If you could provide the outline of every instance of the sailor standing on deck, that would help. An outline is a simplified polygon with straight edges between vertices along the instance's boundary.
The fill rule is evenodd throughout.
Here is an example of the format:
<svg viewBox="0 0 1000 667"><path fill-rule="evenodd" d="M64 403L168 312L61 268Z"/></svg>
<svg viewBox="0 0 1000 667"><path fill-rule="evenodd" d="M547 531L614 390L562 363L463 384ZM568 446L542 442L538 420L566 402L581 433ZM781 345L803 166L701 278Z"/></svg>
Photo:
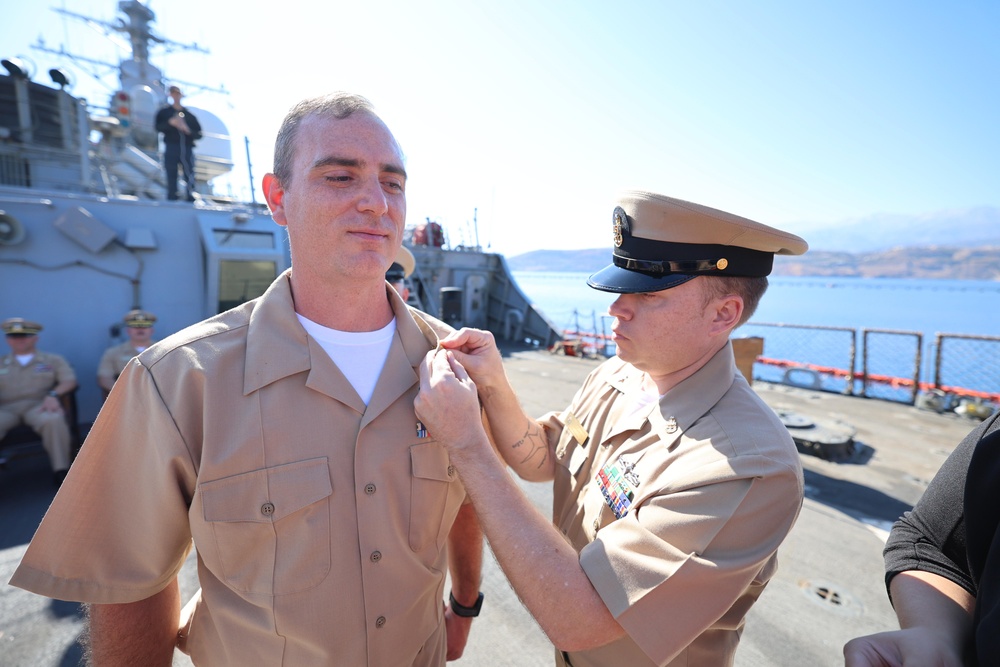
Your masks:
<svg viewBox="0 0 1000 667"><path fill-rule="evenodd" d="M58 486L66 476L71 462L71 436L59 398L77 387L74 370L61 355L36 350L38 334L43 328L41 324L19 318L10 318L0 324L12 353L0 358L0 439L12 428L23 422L39 434L53 470L54 483Z"/></svg>
<svg viewBox="0 0 1000 667"><path fill-rule="evenodd" d="M134 309L125 314L123 319L126 329L128 340L118 345L108 348L103 354L99 364L97 375L98 383L106 395L111 391L116 380L131 360L133 358L155 342L153 338L153 326L158 318L150 312L139 309Z"/></svg>
<svg viewBox="0 0 1000 667"><path fill-rule="evenodd" d="M47 512L10 583L57 599L89 602L89 641L94 665L170 666L175 647L189 654L196 665L436 667L461 656L480 600L482 539L475 513L444 447L429 438L414 413L419 363L450 329L432 317L408 308L383 277L401 245L406 209L404 160L395 138L364 97L339 93L298 102L278 130L273 171L262 184L275 223L287 228L293 265L258 298L172 335L138 355L118 379L64 485ZM200 594L181 612L177 575L193 543L197 553ZM444 605L446 575L451 574L450 605Z"/></svg>
<svg viewBox="0 0 1000 667"><path fill-rule="evenodd" d="M196 116L187 108L181 105L182 93L178 86L173 85L168 88L172 103L161 108L156 115L155 124L157 130L163 134L164 148L164 164L167 186L167 200L175 200L179 199L177 190L178 166L182 168L186 185L186 201L194 201L193 193L195 184L193 147L195 142L202 137L201 127Z"/></svg>
<svg viewBox="0 0 1000 667"><path fill-rule="evenodd" d="M808 247L799 237L718 210L648 192L626 192L612 212L613 264L589 278L590 287L620 295L610 308L617 354L594 371L566 410L534 420L525 415L505 375L492 334L466 328L440 342L443 349L427 355L415 409L431 436L446 445L474 504L495 555L517 593L557 648L556 664L577 667L660 666L713 667L732 664L746 614L776 570L776 552L798 515L804 493L799 457L788 431L737 370L729 334L750 317L766 287L774 254L801 254ZM533 508L495 454L478 420L480 399L502 459L528 481L554 480L553 525Z"/></svg>

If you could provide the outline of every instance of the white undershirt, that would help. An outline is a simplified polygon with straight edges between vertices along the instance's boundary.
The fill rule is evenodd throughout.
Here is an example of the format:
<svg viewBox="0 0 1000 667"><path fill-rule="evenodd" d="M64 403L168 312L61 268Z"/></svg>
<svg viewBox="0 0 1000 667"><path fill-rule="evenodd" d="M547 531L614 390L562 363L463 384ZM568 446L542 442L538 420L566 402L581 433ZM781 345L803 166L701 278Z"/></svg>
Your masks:
<svg viewBox="0 0 1000 667"><path fill-rule="evenodd" d="M34 357L34 353L24 355L15 355L18 362L22 367L28 365Z"/></svg>
<svg viewBox="0 0 1000 667"><path fill-rule="evenodd" d="M395 319L380 330L368 332L348 332L332 329L316 323L296 313L298 319L309 335L317 341L349 381L367 407L388 355L396 329Z"/></svg>
<svg viewBox="0 0 1000 667"><path fill-rule="evenodd" d="M628 419L635 415L641 414L648 415L652 404L657 402L662 397L658 396L654 386L652 389L647 387L643 384L635 395L630 396L631 402L626 408L621 419Z"/></svg>

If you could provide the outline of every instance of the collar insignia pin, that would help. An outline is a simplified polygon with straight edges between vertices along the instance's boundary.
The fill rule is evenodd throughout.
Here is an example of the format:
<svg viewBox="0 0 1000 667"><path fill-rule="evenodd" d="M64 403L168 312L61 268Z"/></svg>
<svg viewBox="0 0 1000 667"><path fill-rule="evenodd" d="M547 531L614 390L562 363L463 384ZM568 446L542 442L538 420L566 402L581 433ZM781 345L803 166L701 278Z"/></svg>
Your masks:
<svg viewBox="0 0 1000 667"><path fill-rule="evenodd" d="M677 431L678 427L677 421L675 417L671 416L666 420L665 427L665 431L668 433L673 433Z"/></svg>

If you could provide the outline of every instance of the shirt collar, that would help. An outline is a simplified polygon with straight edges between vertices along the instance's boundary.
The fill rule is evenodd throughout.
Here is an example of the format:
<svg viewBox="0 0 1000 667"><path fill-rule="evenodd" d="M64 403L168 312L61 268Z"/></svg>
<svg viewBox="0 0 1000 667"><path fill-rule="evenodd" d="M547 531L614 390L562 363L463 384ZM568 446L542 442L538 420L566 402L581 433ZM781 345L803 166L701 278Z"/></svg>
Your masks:
<svg viewBox="0 0 1000 667"><path fill-rule="evenodd" d="M244 381L244 396L276 381L294 374L310 370L311 366L307 333L294 315L294 306L289 279L291 274L290 269L279 276L259 299L250 316L247 337L247 346ZM412 315L406 305L392 287L386 282L387 293L396 321L396 332L415 379L416 370L427 351L436 346L438 337L426 323Z"/></svg>
<svg viewBox="0 0 1000 667"><path fill-rule="evenodd" d="M665 428L668 420L673 420L669 432L678 436L710 410L730 388L735 380L736 366L731 340L703 365L703 367L661 396L659 402L659 410L653 409L627 414L623 404L620 414L615 415L609 436L631 430L638 430L648 417L654 429ZM623 363L621 367L608 378L607 382L618 391L627 395L641 390L644 374L630 364Z"/></svg>

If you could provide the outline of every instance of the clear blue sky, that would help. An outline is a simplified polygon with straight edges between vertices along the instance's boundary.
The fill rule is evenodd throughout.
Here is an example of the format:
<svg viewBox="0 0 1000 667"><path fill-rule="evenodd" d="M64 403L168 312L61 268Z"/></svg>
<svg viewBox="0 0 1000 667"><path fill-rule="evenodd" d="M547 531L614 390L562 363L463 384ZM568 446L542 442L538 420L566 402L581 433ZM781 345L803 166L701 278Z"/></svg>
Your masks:
<svg viewBox="0 0 1000 667"><path fill-rule="evenodd" d="M248 194L243 136L249 137L256 182L270 167L274 134L289 105L306 96L341 89L367 95L395 133L407 156L409 223L430 217L443 222L453 244L474 242L471 219L478 208L479 242L512 256L532 249L601 247L610 243L610 213L617 190L638 186L720 208L807 235L810 228L880 213L913 214L1000 204L1000 2L989 0L951 3L907 0L630 2L509 0L502 2L388 0L371 2L152 0L158 33L178 42L195 42L212 50L210 55L153 52L152 61L172 78L228 88L229 97L191 90L185 102L219 114L235 137L233 187ZM0 32L0 56L26 55L38 65L37 80L48 81L44 71L64 60L28 48L38 37L93 58L117 59L115 48L95 31L51 11L51 5L114 21L116 0L45 0L6 4ZM109 90L78 69L76 90L103 103Z"/></svg>

